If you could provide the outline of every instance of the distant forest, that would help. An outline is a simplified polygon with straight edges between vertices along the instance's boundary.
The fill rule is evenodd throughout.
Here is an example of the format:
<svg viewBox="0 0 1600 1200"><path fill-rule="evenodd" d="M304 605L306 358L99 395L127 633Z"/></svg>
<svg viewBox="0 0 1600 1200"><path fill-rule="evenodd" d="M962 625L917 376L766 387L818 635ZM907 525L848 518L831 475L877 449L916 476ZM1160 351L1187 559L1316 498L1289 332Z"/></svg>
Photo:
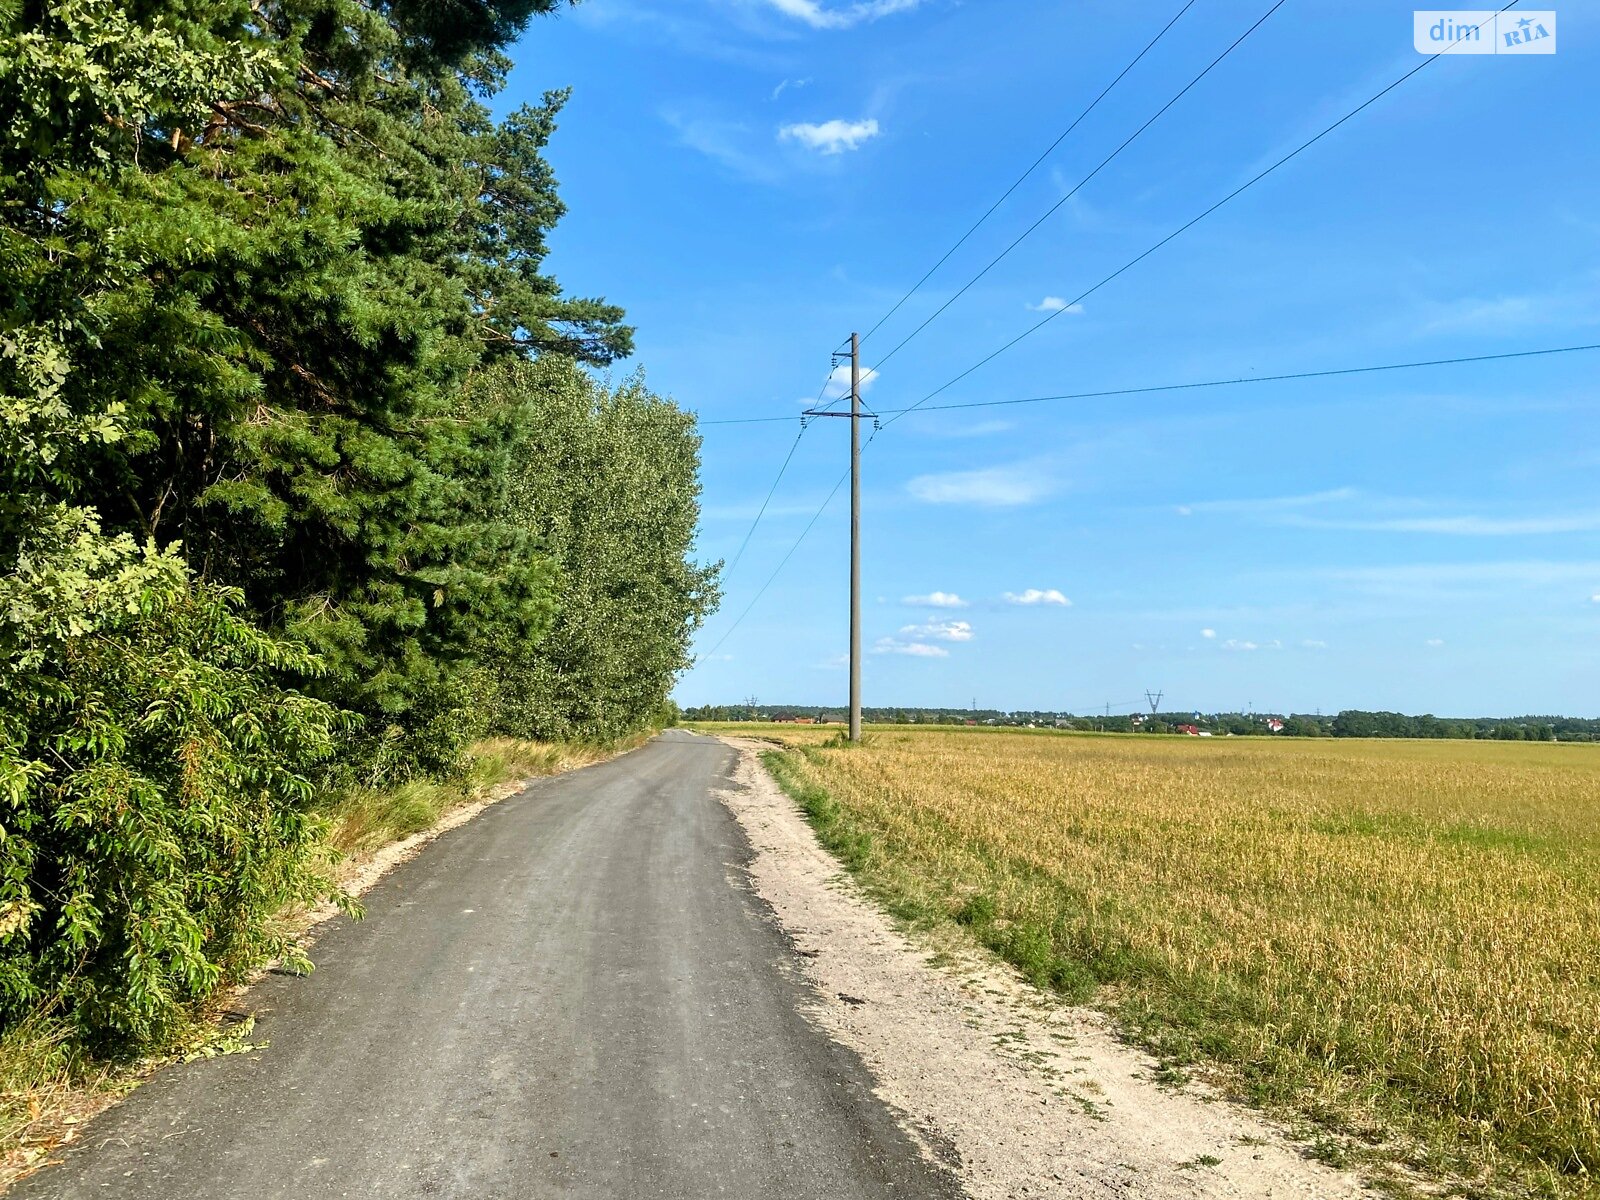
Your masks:
<svg viewBox="0 0 1600 1200"><path fill-rule="evenodd" d="M1600 742L1600 719L1545 716L1447 718L1382 711L1345 710L1333 715L1315 714L1235 713L1201 714L1186 712L1091 714L1081 715L1051 711L897 707L863 707L863 720L880 724L942 724L1058 728L1066 730L1182 734L1192 730L1217 736L1365 737L1579 742ZM693 706L681 712L685 721L770 721L799 717L843 722L846 710L840 706L746 704Z"/></svg>

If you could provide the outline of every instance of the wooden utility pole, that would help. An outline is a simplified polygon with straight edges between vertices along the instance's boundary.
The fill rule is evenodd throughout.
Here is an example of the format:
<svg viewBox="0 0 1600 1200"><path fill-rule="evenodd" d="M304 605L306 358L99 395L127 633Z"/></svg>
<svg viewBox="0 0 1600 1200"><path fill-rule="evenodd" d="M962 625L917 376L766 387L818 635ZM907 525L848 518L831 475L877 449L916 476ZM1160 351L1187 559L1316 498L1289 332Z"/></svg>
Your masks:
<svg viewBox="0 0 1600 1200"><path fill-rule="evenodd" d="M848 417L851 423L850 448L851 505L850 564L849 738L853 742L861 741L861 685L862 651L861 645L860 458L861 451L860 426L863 417L875 417L861 409L860 337L852 332L849 343L850 377L850 408L848 412L837 412L829 408L809 409L802 415L806 419L817 417ZM833 361L836 368L843 353L836 350Z"/></svg>

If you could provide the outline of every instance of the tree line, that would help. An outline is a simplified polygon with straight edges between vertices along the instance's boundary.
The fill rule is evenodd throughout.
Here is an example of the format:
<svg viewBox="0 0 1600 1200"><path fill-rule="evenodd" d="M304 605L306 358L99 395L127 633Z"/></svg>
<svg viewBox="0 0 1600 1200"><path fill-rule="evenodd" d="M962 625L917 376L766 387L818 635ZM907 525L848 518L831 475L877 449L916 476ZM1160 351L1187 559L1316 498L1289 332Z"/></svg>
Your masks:
<svg viewBox="0 0 1600 1200"><path fill-rule="evenodd" d="M548 234L565 211L544 153L567 95L556 90L496 121L488 104L508 79L507 46L563 0L18 0L0 11L0 648L0 1025L46 1011L91 1046L158 1044L217 986L268 956L296 954L268 920L285 905L331 894L319 814L340 790L452 773L475 738L614 738L656 720L698 625L717 600L715 570L689 557L700 501L694 420L635 375L613 382L597 373L632 352L632 331L616 304L566 294L545 268Z"/></svg>
<svg viewBox="0 0 1600 1200"><path fill-rule="evenodd" d="M1243 736L1423 738L1584 742L1600 741L1600 719L1547 716L1448 718L1381 711L1346 710L1333 714L1216 713L1144 713L1078 714L1049 710L1016 710L863 706L863 720L880 724L939 724L1061 728L1070 730L1133 733L1179 733L1188 727L1213 734ZM749 704L695 706L682 710L682 719L690 721L769 721L789 716L843 720L844 707Z"/></svg>

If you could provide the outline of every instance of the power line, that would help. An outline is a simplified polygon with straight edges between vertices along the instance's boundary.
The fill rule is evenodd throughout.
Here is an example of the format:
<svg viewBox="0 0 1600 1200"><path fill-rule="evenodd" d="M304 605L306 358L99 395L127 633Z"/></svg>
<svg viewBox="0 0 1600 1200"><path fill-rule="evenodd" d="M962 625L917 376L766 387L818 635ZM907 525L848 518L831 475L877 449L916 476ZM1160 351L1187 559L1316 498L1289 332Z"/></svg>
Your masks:
<svg viewBox="0 0 1600 1200"><path fill-rule="evenodd" d="M1179 11L1156 35L1058 136L979 218L875 324L860 339L864 343L916 293L932 276L999 208L1094 110L1099 104L1150 51L1198 0L1188 0Z"/></svg>
<svg viewBox="0 0 1600 1200"><path fill-rule="evenodd" d="M802 417L799 431L752 523L745 535L731 563L721 577L726 581L737 567L756 530L765 514L789 466L808 427L806 422ZM833 379L837 366L836 355L819 390L816 400L810 407L815 408L822 398Z"/></svg>
<svg viewBox="0 0 1600 1200"><path fill-rule="evenodd" d="M1251 376L1163 385L928 406L919 411L931 412L1040 403L1052 401L1117 397L1248 384L1291 381L1443 366L1514 360L1562 354L1600 351L1600 343L1481 355L1263 376ZM705 655L698 656L696 661L702 661L716 651L738 627L786 565L848 478L848 471L839 478L796 541L734 623ZM746 424L793 420L786 418L754 418L706 422L701 424ZM914 409L879 410L879 416L893 414L895 418ZM862 448L864 454L878 435L876 431Z"/></svg>
<svg viewBox="0 0 1600 1200"><path fill-rule="evenodd" d="M887 424L891 424L973 373L1097 291L1221 208L1359 114L1448 52L1442 51L1427 58L1331 124L1140 254L1080 294L1061 309L1052 312L1020 334L893 417ZM1515 6L1520 0L1512 0L1498 12L1504 12Z"/></svg>
<svg viewBox="0 0 1600 1200"><path fill-rule="evenodd" d="M1015 239L876 363L872 369L876 372L906 345L917 336L1072 198L1098 174L1157 121L1275 13L1288 0L1276 0L1275 4L1142 125Z"/></svg>
<svg viewBox="0 0 1600 1200"><path fill-rule="evenodd" d="M927 402L985 365L1060 315L1127 271L1243 193L1368 108L1447 52L1447 50L1430 56L1318 133L1229 193L1220 200L1082 293L1062 308L1048 314L1041 320L967 369L904 409L884 410L891 414L889 420L883 423L862 448L863 452L870 447L879 432L911 412L923 409ZM1009 401L973 402L964 404L937 406L929 411L953 408L986 407L1009 403L1028 403L1054 399L1083 398L1100 395L1124 395L1137 393L1177 390L1181 388L1223 386L1234 383L1278 381L1300 378L1311 378L1437 365L1489 361L1600 349L1600 344L1518 352L1496 355L1474 356L1405 364L1392 364L1360 368L1349 368L1274 377L1243 377L1235 379L1137 389L1123 389L1099 393L1083 393L1072 396L1035 397ZM742 623L787 564L838 492L851 473L847 470L835 484L799 536L736 620L706 654L698 657L697 662L716 652ZM1279 0L1275 5L1211 65L1214 66L1286 1ZM707 425L716 424L757 423L783 418L756 418L741 420L724 420L703 422ZM1512 0L1498 11L1503 13L1516 6L1519 0ZM1207 72L1203 72L1188 86L1192 86ZM1184 93L1180 92L1167 107ZM825 392L827 384L825 380L823 387Z"/></svg>
<svg viewBox="0 0 1600 1200"><path fill-rule="evenodd" d="M803 422L790 448L750 527L747 531L732 561L722 575L724 582L734 572L751 540L790 464L806 431L807 427Z"/></svg>
<svg viewBox="0 0 1600 1200"><path fill-rule="evenodd" d="M703 654L696 657L696 664L713 655L737 629L766 592L799 548L849 477L851 472L847 469L838 479L800 534L740 614L712 647ZM867 451L877 435L876 430L861 448L863 454Z"/></svg>
<svg viewBox="0 0 1600 1200"><path fill-rule="evenodd" d="M1491 354L1321 370L1261 376L1253 375L1209 380L970 402L914 406L876 410L880 416L899 416L913 411L934 412L1023 405L1056 401L1106 398L1272 382L1283 382L1433 367L1502 361L1600 350L1600 343ZM791 421L794 417L767 417L704 421L701 425L758 424Z"/></svg>

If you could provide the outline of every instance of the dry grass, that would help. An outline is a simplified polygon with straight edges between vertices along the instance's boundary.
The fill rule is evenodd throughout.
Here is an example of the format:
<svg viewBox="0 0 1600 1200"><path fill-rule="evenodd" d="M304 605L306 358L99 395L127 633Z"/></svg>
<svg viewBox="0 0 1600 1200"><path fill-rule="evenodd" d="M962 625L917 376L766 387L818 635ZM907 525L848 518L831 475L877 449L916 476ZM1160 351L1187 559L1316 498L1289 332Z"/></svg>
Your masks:
<svg viewBox="0 0 1600 1200"><path fill-rule="evenodd" d="M351 863L387 845L430 828L452 809L479 800L501 783L557 774L603 760L643 742L644 736L613 744L583 743L539 743L502 738L484 741L473 745L461 776L448 781L419 779L389 790L361 790L346 794L330 813L330 844Z"/></svg>
<svg viewBox="0 0 1600 1200"><path fill-rule="evenodd" d="M1322 1147L1330 1157L1397 1132L1414 1166L1473 1179L1481 1195L1525 1188L1555 1196L1591 1194L1600 1158L1600 747L1536 744L1065 736L1048 733L882 728L860 749L822 748L829 731L784 728L775 735L805 750L777 757L778 775L830 827L829 840L901 916L958 918L1043 984L1086 996L1096 989L1136 1034L1178 1059L1228 1062L1235 1084L1263 1103L1293 1106L1349 1139Z"/></svg>

